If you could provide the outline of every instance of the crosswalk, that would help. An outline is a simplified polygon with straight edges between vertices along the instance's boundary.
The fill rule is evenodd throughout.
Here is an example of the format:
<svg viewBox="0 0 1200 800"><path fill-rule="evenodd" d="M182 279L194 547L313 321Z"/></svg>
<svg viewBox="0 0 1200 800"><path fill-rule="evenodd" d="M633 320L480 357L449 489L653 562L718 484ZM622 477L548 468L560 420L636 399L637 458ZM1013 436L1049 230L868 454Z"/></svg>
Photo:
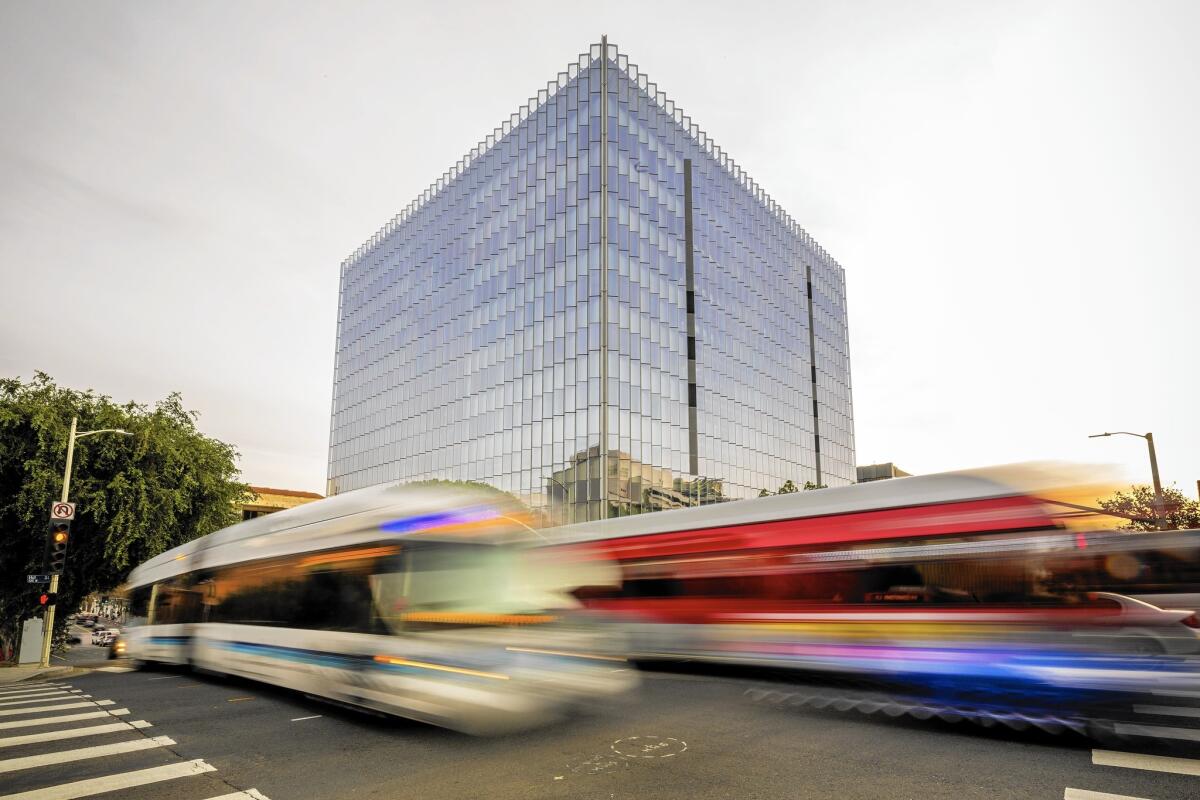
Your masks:
<svg viewBox="0 0 1200 800"><path fill-rule="evenodd" d="M8 684L0 689L0 793L0 800L73 800L108 793L120 793L121 798L160 798L168 785L171 797L180 800L270 800L255 788L236 788L221 779L216 768L202 759L183 757L175 749L176 741L169 736L155 733L151 721L130 718L131 712L109 699L95 698L66 682Z"/></svg>
<svg viewBox="0 0 1200 800"><path fill-rule="evenodd" d="M1113 723L1113 732L1124 742L1136 747L1151 745L1170 741L1184 745L1200 741L1200 727L1185 727L1191 720L1200 720L1200 694L1185 692L1161 692L1162 703L1132 704L1132 721L1121 721ZM1200 759L1150 754L1133 751L1093 749L1091 762L1093 766L1106 767L1200 777ZM1069 787L1064 790L1064 800L1154 800L1149 798ZM1200 781L1198 781L1195 796L1200 796Z"/></svg>

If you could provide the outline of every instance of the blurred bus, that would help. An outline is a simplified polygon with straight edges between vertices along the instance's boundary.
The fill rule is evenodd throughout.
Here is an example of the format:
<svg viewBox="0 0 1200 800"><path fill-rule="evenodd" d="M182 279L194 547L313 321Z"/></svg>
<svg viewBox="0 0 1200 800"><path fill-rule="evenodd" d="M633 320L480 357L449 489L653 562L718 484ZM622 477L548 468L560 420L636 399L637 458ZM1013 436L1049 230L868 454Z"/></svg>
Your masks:
<svg viewBox="0 0 1200 800"><path fill-rule="evenodd" d="M476 733L489 733L530 726L550 720L589 700L621 692L636 680L609 639L614 632L587 624L570 592L580 582L595 585L614 578L601 561L587 566L587 576L570 573L530 546L537 538L515 505L497 494L454 486L418 484L358 491L243 522L170 550L136 568L129 578L131 613L144 624L129 627L125 641L128 655L140 661L185 664L207 672L241 676L344 703Z"/></svg>
<svg viewBox="0 0 1200 800"><path fill-rule="evenodd" d="M622 568L621 588L584 588L578 593L586 605L619 618L630 634L631 656L637 659L695 659L841 672L924 682L953 681L992 685L1012 681L1053 686L1091 681L1079 671L1113 656L1139 659L1147 655L1184 656L1200 651L1200 624L1189 610L1164 610L1120 595L1123 585L1101 582L1099 571L1124 563L1119 549L1137 542L1132 534L1087 535L1065 529L1056 518L1055 505L978 474L946 474L908 478L569 526L557 531L558 546L578 559L614 559ZM1140 679L1133 668L1109 682L1102 677L1094 688L1129 687Z"/></svg>

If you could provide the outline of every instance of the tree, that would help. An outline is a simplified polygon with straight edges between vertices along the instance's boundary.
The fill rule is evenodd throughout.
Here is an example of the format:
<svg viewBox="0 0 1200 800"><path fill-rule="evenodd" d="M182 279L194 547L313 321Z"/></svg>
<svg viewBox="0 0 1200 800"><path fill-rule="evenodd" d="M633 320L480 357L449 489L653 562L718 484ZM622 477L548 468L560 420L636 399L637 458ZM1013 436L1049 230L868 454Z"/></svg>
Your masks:
<svg viewBox="0 0 1200 800"><path fill-rule="evenodd" d="M828 488L827 485L815 483L811 481L806 480L802 490L809 491Z"/></svg>
<svg viewBox="0 0 1200 800"><path fill-rule="evenodd" d="M798 490L794 482L789 478L778 490L777 494L784 494L797 492Z"/></svg>
<svg viewBox="0 0 1200 800"><path fill-rule="evenodd" d="M122 428L135 434L131 437L101 435L83 440L75 448L70 494L77 507L65 571L59 587L59 621L89 593L116 588L134 566L170 548L238 521L234 503L249 497L248 487L237 481L236 451L229 445L201 434L195 427L196 413L185 409L179 394L173 393L152 408L131 401L120 406L107 396L58 387L48 375L38 372L28 384L17 378L0 378L0 573L0 661L11 659L22 620L34 611L34 587L26 584L25 574L41 572L45 531L50 503L60 497L70 419L77 414L80 430Z"/></svg>
<svg viewBox="0 0 1200 800"><path fill-rule="evenodd" d="M1102 509L1114 512L1119 516L1135 518L1120 527L1127 530L1148 531L1157 530L1155 507L1155 493L1150 485L1132 485L1129 490L1116 492L1111 498L1097 501ZM1176 488L1172 486L1162 488L1167 529L1181 529L1200 528L1200 502L1189 499Z"/></svg>
<svg viewBox="0 0 1200 800"><path fill-rule="evenodd" d="M758 497L763 497L770 496L771 492L764 488L761 488Z"/></svg>

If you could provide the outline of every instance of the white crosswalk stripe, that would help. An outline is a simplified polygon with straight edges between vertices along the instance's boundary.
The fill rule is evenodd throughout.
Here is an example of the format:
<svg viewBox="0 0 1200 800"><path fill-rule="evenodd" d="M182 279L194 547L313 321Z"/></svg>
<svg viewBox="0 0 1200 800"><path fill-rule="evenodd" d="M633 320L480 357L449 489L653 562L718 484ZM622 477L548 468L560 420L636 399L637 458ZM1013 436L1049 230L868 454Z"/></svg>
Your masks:
<svg viewBox="0 0 1200 800"><path fill-rule="evenodd" d="M0 788L17 780L36 788L0 795L0 800L71 800L109 793L126 794L137 787L150 786L166 781L183 781L176 786L187 787L186 778L197 782L190 791L195 800L270 800L255 788L235 790L226 783L225 792L213 796L214 781L197 777L217 770L202 759L182 759L170 748L177 743L167 735L147 736L142 730L153 727L149 721L118 719L131 713L127 708L116 708L113 699L95 699L67 683L15 689L0 693L0 749L47 744L51 749L9 751L14 757L0 759ZM111 774L64 782L61 776L72 774L54 768L87 762ZM156 752L171 762L137 770L139 753L151 756ZM99 723L70 728L72 723L96 719ZM75 709L85 709L75 713L59 713ZM27 733L20 729L44 728ZM162 789L145 790L157 794Z"/></svg>
<svg viewBox="0 0 1200 800"><path fill-rule="evenodd" d="M70 702L57 705L47 705L15 709L0 709L0 717L22 715L33 713L56 711L78 708L113 705L115 701L109 700L94 701Z"/></svg>
<svg viewBox="0 0 1200 800"><path fill-rule="evenodd" d="M199 758L191 761L183 762L67 783L35 790L0 796L0 800L69 800L109 792L215 771L216 769Z"/></svg>
<svg viewBox="0 0 1200 800"><path fill-rule="evenodd" d="M108 744L11 759L0 760L0 773L9 772L62 763L162 747L175 744L174 740L164 736L148 738L141 738Z"/></svg>
<svg viewBox="0 0 1200 800"><path fill-rule="evenodd" d="M24 705L28 705L40 702L58 702L62 700L87 699L92 695L82 694L70 694L64 693L62 697L48 697L44 696L28 697L17 700L8 700L0 702L0 707L7 707Z"/></svg>
<svg viewBox="0 0 1200 800"><path fill-rule="evenodd" d="M1115 751L1092 750L1092 761L1094 765L1116 767L1190 775L1200 775L1200 760Z"/></svg>
<svg viewBox="0 0 1200 800"><path fill-rule="evenodd" d="M113 716L121 716L130 714L128 709L121 708L71 714L22 720L0 722L0 730L19 728L103 718Z"/></svg>
<svg viewBox="0 0 1200 800"><path fill-rule="evenodd" d="M67 688L62 684L34 684L22 683L18 686L0 690L0 697L7 695L44 689L50 689Z"/></svg>
<svg viewBox="0 0 1200 800"><path fill-rule="evenodd" d="M18 746L34 743L38 743L62 740L150 727L150 723L140 720L129 722L118 722L80 728L72 728L60 731L53 731L0 738L0 748Z"/></svg>
<svg viewBox="0 0 1200 800"><path fill-rule="evenodd" d="M44 697L68 696L74 694L81 694L83 690L66 690L53 689L49 690L41 690L34 692L27 693L6 695L0 698L0 705L11 704L15 701L19 700Z"/></svg>

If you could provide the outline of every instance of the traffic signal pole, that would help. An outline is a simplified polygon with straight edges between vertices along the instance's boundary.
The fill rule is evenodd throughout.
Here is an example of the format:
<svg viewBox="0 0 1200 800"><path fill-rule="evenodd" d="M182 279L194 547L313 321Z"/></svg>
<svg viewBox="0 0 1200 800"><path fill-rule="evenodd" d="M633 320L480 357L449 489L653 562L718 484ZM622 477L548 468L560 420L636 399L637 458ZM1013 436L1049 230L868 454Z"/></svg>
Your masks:
<svg viewBox="0 0 1200 800"><path fill-rule="evenodd" d="M40 667L45 668L50 666L50 656L56 605L48 602L44 614L42 653ZM71 423L61 497L61 502L68 502L71 473L77 426L77 417L73 416ZM52 574L48 593L53 599L57 595L59 583L59 574Z"/></svg>

